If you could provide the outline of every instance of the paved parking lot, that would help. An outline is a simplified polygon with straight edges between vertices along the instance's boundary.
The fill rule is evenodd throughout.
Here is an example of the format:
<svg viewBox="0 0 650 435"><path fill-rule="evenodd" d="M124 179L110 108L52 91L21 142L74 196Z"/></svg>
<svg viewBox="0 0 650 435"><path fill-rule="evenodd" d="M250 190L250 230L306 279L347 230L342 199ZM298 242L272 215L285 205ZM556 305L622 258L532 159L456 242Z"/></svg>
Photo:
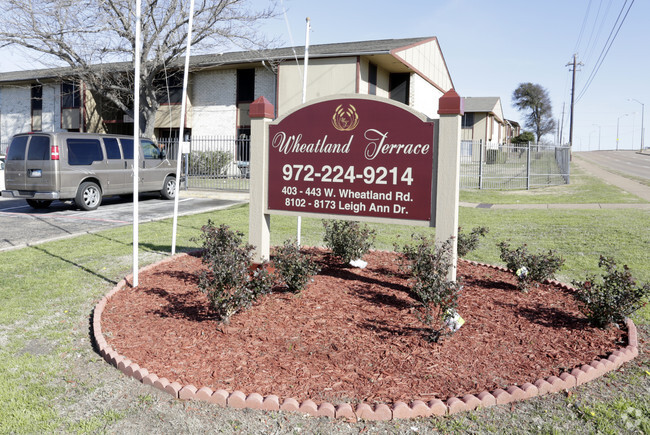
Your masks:
<svg viewBox="0 0 650 435"><path fill-rule="evenodd" d="M0 198L0 251L7 250L57 239L69 237L85 233L90 233L114 227L132 224L133 208L133 201L114 197L104 198L101 206L95 211L82 211L76 208L73 202L53 202L49 208L44 210L36 210L27 205L24 200ZM140 223L173 217L174 201L163 200L157 195L141 195L139 202ZM179 215L195 214L224 208L242 201L211 198L181 197L179 201Z"/></svg>

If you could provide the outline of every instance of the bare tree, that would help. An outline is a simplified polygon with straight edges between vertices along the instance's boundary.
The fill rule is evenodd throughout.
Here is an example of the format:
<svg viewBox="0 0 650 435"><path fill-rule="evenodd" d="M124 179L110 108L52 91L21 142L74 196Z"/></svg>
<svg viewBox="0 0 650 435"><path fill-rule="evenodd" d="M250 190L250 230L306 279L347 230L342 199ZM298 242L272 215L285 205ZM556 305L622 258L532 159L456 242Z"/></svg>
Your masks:
<svg viewBox="0 0 650 435"><path fill-rule="evenodd" d="M0 45L19 45L43 56L41 62L50 61L67 67L60 72L63 79L83 81L92 92L106 99L126 114L133 116L133 61L135 50L135 0L5 0L0 18ZM181 0L142 0L141 22L142 28L140 115L141 134L152 137L155 114L158 108L161 89L161 78L182 64L178 58L184 53L187 37L189 14L189 2ZM265 9L257 10L251 8L249 0L196 0L192 37L193 50L213 50L217 47L236 45L245 48L262 48L267 43L257 30L261 21L274 16L275 1L271 0Z"/></svg>
<svg viewBox="0 0 650 435"><path fill-rule="evenodd" d="M551 100L546 89L540 85L528 82L519 84L513 93L513 104L521 111L528 111L525 118L525 127L534 130L538 144L541 137L553 131L556 125L552 112Z"/></svg>

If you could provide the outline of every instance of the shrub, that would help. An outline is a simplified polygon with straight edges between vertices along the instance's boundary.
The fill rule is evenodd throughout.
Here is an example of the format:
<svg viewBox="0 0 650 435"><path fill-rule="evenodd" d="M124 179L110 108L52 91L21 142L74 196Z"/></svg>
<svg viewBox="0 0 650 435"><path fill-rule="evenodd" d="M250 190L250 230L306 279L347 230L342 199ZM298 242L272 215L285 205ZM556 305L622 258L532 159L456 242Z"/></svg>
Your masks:
<svg viewBox="0 0 650 435"><path fill-rule="evenodd" d="M446 320L455 313L462 287L456 282L447 280L448 272L453 265L451 239L445 242L441 246L437 247L432 239L425 236L413 236L418 242L413 245L405 245L400 249L403 255L401 269L407 269L412 277L411 295L418 305L418 316L430 329L426 337L429 341L438 342L443 336L451 334L454 330L447 330Z"/></svg>
<svg viewBox="0 0 650 435"><path fill-rule="evenodd" d="M606 271L599 283L593 275L587 276L586 281L581 282L577 281L572 282L576 290L574 294L575 299L579 302L581 310L588 318L592 324L598 327L605 327L611 323L619 323L644 305L644 301L650 296L650 283L643 284L638 286L627 266L623 265L623 270L619 270L614 259L601 256L598 265Z"/></svg>
<svg viewBox="0 0 650 435"><path fill-rule="evenodd" d="M511 272L517 276L519 289L524 292L528 292L531 282L539 283L547 279L551 279L564 263L564 259L557 255L552 249L546 254L533 254L529 253L526 244L512 250L508 242L500 242L498 246L501 252L500 257L506 264L506 266Z"/></svg>
<svg viewBox="0 0 650 435"><path fill-rule="evenodd" d="M473 251L478 248L479 242L479 237L485 237L489 230L487 227L477 227L473 228L469 234L461 233L461 228L459 227L458 231L457 248L457 252L459 257L465 257L469 252Z"/></svg>
<svg viewBox="0 0 650 435"><path fill-rule="evenodd" d="M250 306L253 301L261 294L269 292L273 285L273 280L264 264L251 275L249 268L251 263L253 246L249 244L242 244L243 233L231 231L227 225L215 227L209 219L207 225L202 226L200 239L202 243L204 252L202 258L202 263L208 268L199 273L199 288L208 295L213 311L226 323L233 314Z"/></svg>
<svg viewBox="0 0 650 435"><path fill-rule="evenodd" d="M332 254L340 258L344 264L348 265L350 261L362 258L373 246L376 235L375 230L369 229L367 225L361 226L359 222L354 221L336 220L324 220L323 224L325 232L324 237L325 244L332 252Z"/></svg>
<svg viewBox="0 0 650 435"><path fill-rule="evenodd" d="M303 289L310 280L315 275L320 271L320 267L309 257L301 252L297 242L288 240L282 245L276 248L273 263L280 278L291 292L298 292Z"/></svg>
<svg viewBox="0 0 650 435"><path fill-rule="evenodd" d="M215 151L193 151L190 156L191 162L191 166L194 170L192 175L215 175L222 176L226 174L227 166L233 161L231 152L217 150Z"/></svg>

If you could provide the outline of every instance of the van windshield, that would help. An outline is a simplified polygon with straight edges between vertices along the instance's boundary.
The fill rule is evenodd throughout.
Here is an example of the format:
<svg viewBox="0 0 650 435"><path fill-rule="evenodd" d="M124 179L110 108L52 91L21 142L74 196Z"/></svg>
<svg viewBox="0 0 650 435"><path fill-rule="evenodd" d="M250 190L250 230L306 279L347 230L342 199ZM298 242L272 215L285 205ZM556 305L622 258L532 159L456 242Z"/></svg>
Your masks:
<svg viewBox="0 0 650 435"><path fill-rule="evenodd" d="M10 161L13 160L24 160L25 158L26 145L28 140L28 136L20 136L14 138L11 143L9 147L7 157L6 155L6 160Z"/></svg>

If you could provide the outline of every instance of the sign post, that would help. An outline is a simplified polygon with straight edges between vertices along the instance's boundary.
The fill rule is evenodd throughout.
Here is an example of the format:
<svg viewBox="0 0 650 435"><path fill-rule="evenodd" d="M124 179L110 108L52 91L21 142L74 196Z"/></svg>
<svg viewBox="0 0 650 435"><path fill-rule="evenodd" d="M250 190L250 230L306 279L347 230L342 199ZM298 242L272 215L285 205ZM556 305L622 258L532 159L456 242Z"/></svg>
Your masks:
<svg viewBox="0 0 650 435"><path fill-rule="evenodd" d="M274 107L266 98L260 97L251 104L249 110L251 121L250 162L250 199L249 222L249 241L255 248L253 255L253 261L259 263L270 258L270 215L264 211L266 201L268 177L268 154L265 148L268 143L268 125L274 117Z"/></svg>
<svg viewBox="0 0 650 435"><path fill-rule="evenodd" d="M438 161L439 167L437 183L438 183L436 231L436 242L440 245L452 237L453 267L449 272L448 279L456 282L457 264L458 210L459 204L459 182L461 125L462 116L464 112L463 99L452 89L439 99L439 112L440 118L438 144Z"/></svg>

